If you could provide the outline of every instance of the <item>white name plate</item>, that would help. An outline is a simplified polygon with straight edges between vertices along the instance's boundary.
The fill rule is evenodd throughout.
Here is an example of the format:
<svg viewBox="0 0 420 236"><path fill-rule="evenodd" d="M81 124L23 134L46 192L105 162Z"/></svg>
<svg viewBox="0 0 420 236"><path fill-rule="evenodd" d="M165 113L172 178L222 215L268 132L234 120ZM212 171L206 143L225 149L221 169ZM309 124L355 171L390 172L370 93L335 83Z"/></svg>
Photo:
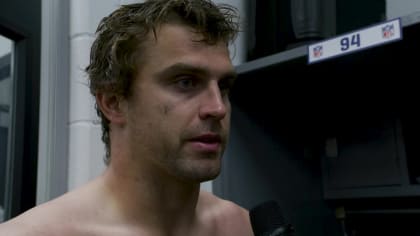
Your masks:
<svg viewBox="0 0 420 236"><path fill-rule="evenodd" d="M399 18L379 24L343 35L335 37L331 39L315 43L308 46L308 64L354 52L395 41L402 39L401 20Z"/></svg>

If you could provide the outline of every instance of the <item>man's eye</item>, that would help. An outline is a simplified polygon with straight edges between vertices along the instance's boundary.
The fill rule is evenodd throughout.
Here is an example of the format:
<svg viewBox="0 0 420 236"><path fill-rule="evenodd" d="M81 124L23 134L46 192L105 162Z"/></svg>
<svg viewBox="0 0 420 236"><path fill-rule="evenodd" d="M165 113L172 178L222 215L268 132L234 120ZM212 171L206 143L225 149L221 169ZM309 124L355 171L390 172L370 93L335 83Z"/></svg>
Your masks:
<svg viewBox="0 0 420 236"><path fill-rule="evenodd" d="M177 86L182 89L191 89L196 87L197 85L197 81L192 78L184 78L177 80L176 83Z"/></svg>
<svg viewBox="0 0 420 236"><path fill-rule="evenodd" d="M230 80L224 80L219 82L219 87L221 91L222 92L228 94L229 94L230 91L233 86L233 82Z"/></svg>

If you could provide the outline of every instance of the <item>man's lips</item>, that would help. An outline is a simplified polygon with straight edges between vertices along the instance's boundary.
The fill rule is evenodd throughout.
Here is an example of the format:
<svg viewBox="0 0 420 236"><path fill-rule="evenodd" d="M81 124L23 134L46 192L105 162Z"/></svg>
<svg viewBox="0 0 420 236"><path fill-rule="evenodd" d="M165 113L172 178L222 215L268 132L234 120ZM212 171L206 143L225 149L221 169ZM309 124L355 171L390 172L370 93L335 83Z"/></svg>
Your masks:
<svg viewBox="0 0 420 236"><path fill-rule="evenodd" d="M216 143L214 142L220 143L221 141L221 136L217 134L204 134L195 137L191 139L190 140L190 141L197 142L212 143Z"/></svg>
<svg viewBox="0 0 420 236"><path fill-rule="evenodd" d="M219 151L221 146L222 140L221 136L217 134L205 134L194 137L188 141L194 146L192 147L198 151L205 152L217 152Z"/></svg>

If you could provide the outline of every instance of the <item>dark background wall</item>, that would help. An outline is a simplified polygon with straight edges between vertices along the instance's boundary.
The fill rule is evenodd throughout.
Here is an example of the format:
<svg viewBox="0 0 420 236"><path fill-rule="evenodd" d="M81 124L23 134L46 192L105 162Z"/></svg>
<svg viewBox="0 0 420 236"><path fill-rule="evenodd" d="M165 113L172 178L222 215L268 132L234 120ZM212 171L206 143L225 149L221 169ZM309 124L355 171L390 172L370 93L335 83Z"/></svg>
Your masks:
<svg viewBox="0 0 420 236"><path fill-rule="evenodd" d="M14 120L16 129L13 132L14 145L12 158L14 163L13 183L7 183L12 185L13 191L11 211L12 216L32 207L35 206L38 135L39 90L40 72L41 22L41 0L14 0L12 1L0 0L0 34L15 41L14 64L14 71L12 72L17 88L15 92L15 98L16 107L12 116Z"/></svg>

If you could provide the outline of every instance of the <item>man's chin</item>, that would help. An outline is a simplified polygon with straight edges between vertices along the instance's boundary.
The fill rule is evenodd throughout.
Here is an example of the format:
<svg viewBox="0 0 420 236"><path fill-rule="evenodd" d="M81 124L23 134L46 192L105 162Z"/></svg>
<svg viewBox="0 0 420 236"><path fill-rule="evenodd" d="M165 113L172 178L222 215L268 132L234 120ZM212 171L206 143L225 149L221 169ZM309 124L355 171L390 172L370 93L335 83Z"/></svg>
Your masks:
<svg viewBox="0 0 420 236"><path fill-rule="evenodd" d="M198 184L204 182L210 181L213 180L219 176L220 172L220 168L216 168L218 169L212 169L211 171L207 171L198 173L192 173L188 176L185 176L185 179L189 179L188 180Z"/></svg>
<svg viewBox="0 0 420 236"><path fill-rule="evenodd" d="M205 176L207 177L202 178L198 181L200 181L200 183L210 181L215 179L219 176L220 172L216 173L218 174L214 174L210 176Z"/></svg>
<svg viewBox="0 0 420 236"><path fill-rule="evenodd" d="M214 157L200 158L194 159L192 158L178 166L177 170L174 174L188 182L199 183L208 181L213 180L218 177L221 171L221 159L220 155Z"/></svg>

